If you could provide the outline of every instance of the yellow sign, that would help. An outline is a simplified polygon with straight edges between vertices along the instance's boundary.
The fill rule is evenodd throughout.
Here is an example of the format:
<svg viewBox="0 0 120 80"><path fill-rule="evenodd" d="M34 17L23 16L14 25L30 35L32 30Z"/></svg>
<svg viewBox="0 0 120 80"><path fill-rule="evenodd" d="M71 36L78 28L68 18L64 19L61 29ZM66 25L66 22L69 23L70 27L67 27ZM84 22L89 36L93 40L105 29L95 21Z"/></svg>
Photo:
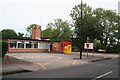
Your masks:
<svg viewBox="0 0 120 80"><path fill-rule="evenodd" d="M70 45L68 45L64 47L64 54L72 54L72 46Z"/></svg>

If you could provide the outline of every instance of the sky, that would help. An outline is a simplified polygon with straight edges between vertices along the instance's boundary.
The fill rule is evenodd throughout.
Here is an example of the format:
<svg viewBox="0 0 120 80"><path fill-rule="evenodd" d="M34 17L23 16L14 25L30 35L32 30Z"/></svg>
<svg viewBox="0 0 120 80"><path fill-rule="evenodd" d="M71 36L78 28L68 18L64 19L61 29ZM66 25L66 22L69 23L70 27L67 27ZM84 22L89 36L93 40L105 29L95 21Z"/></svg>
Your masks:
<svg viewBox="0 0 120 80"><path fill-rule="evenodd" d="M118 13L120 16L120 2L119 0L118 7Z"/></svg>
<svg viewBox="0 0 120 80"><path fill-rule="evenodd" d="M26 27L32 24L37 24L42 26L42 30L44 30L45 29L47 24L51 22L54 22L54 19L59 18L65 20L63 21L67 20L70 21L71 19L70 15L69 17L70 12L74 6L80 4L81 2L81 0L0 0L0 30L7 29L12 29L16 31L18 34L18 32L22 32L22 33L26 34ZM100 7L105 9L116 10L118 13L118 3L120 0L83 0L83 3L87 3L87 5L88 5L94 9L96 8L100 8Z"/></svg>

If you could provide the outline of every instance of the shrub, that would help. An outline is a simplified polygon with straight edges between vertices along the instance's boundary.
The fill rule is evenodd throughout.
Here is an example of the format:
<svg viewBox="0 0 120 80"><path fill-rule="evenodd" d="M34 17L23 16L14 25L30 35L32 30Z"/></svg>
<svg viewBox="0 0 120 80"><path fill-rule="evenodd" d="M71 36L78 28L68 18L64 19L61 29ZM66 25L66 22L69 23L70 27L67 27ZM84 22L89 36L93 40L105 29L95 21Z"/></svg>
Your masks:
<svg viewBox="0 0 120 80"><path fill-rule="evenodd" d="M4 57L7 52L8 48L8 43L6 42L0 42L0 57L1 55L3 59Z"/></svg>

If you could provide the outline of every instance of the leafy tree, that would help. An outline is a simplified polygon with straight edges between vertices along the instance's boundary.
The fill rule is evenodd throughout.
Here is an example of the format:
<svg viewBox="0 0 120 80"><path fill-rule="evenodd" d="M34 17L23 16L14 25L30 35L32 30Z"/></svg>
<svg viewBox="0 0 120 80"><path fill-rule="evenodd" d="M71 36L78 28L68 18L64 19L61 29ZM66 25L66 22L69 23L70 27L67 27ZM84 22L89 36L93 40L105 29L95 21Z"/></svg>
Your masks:
<svg viewBox="0 0 120 80"><path fill-rule="evenodd" d="M99 48L102 48L110 50L110 48L112 52L116 52L118 50L113 50L116 48L117 42L119 36L117 35L119 34L118 27L118 17L116 13L117 12L115 12L111 10L106 10L102 8L93 9L89 6L87 4L83 4L82 11L83 9L83 26L81 29L81 22L80 24L81 20L81 5L75 5L75 8L74 6L70 14L71 18L72 16L73 23L75 30L74 28L74 32L73 36L74 35L76 39L76 42L82 42L78 44L75 44L75 46L79 47L81 44L81 46L86 42L86 38L88 37L90 38L90 42L94 42L96 44L95 46ZM82 35L82 39L81 37Z"/></svg>
<svg viewBox="0 0 120 80"><path fill-rule="evenodd" d="M118 16L118 41L117 46L116 50L117 49L117 50L120 55L120 49L117 48L119 48L120 48L120 16Z"/></svg>
<svg viewBox="0 0 120 80"><path fill-rule="evenodd" d="M114 46L115 45L116 45L117 36L116 35L117 33L115 32L118 32L118 28L117 23L118 25L117 18L118 20L117 15L114 11L110 10L106 10L102 8L98 8L94 10L94 15L95 15L99 25L98 26L99 30L100 28L99 33L100 33L98 37L98 38L100 41L102 46L100 47L105 48L106 48L106 49Z"/></svg>
<svg viewBox="0 0 120 80"><path fill-rule="evenodd" d="M52 41L56 41L56 40L60 41L65 40L69 40L71 37L72 33L70 25L67 21L63 21L62 19L56 19L55 18L54 23L48 23L47 28L46 29L42 31L42 38L48 38L52 40Z"/></svg>
<svg viewBox="0 0 120 80"><path fill-rule="evenodd" d="M19 39L25 38L24 37L23 38L24 34L20 32L18 32L18 35L17 35Z"/></svg>
<svg viewBox="0 0 120 80"><path fill-rule="evenodd" d="M2 29L4 30L0 31L0 34L2 34L2 39L5 40L9 38L17 38L17 34L14 30L10 29Z"/></svg>
<svg viewBox="0 0 120 80"><path fill-rule="evenodd" d="M42 31L41 36L42 38L51 39L54 37L55 33L54 29L51 27L52 23L48 24L46 29Z"/></svg>
<svg viewBox="0 0 120 80"><path fill-rule="evenodd" d="M74 6L70 14L70 15L72 18L74 27L75 27L74 31L74 35L75 35L77 39L77 40L75 41L80 43L75 45L75 46L80 47L80 45L83 46L83 45L86 41L86 38L89 37L91 41L94 40L96 35L97 35L95 29L96 29L94 25L96 24L96 22L95 24L96 20L94 16L92 16L92 8L86 4L84 4L82 5L83 7L82 8L83 12L82 16L83 14L83 26L81 29L81 22L80 24L81 20L81 12L80 14L81 11L81 4L79 5L75 5L75 8ZM82 39L81 37L82 35Z"/></svg>

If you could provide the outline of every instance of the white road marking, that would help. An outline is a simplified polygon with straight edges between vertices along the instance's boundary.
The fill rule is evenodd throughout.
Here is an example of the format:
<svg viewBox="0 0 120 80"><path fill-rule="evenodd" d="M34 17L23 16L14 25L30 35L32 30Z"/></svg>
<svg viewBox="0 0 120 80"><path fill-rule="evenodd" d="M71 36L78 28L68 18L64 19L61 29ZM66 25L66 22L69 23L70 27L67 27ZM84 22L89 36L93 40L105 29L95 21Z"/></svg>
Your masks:
<svg viewBox="0 0 120 80"><path fill-rule="evenodd" d="M97 77L91 80L95 80L102 77L107 75L113 72L111 71L110 71L106 73Z"/></svg>
<svg viewBox="0 0 120 80"><path fill-rule="evenodd" d="M75 64L77 61L78 60L74 60L72 64Z"/></svg>
<svg viewBox="0 0 120 80"><path fill-rule="evenodd" d="M62 59L62 57L58 57L58 59Z"/></svg>
<svg viewBox="0 0 120 80"><path fill-rule="evenodd" d="M41 64L43 63L36 63L39 65L45 70L47 65L57 61L59 59L55 59L52 61L47 63Z"/></svg>
<svg viewBox="0 0 120 80"><path fill-rule="evenodd" d="M36 63L39 65L45 70L45 66L40 63Z"/></svg>
<svg viewBox="0 0 120 80"><path fill-rule="evenodd" d="M90 63L88 61L81 61L82 64Z"/></svg>

